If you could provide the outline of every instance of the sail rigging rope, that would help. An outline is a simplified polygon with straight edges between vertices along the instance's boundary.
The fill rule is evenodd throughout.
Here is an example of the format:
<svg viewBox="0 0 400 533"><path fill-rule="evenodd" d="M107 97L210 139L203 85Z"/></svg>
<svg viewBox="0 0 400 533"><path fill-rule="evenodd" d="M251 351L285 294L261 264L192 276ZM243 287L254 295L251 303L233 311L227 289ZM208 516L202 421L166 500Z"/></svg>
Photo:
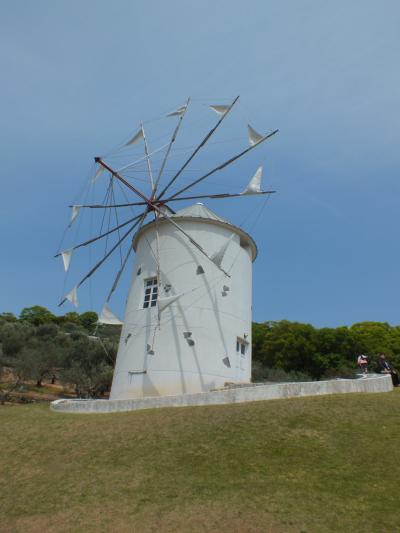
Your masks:
<svg viewBox="0 0 400 533"><path fill-rule="evenodd" d="M75 289L79 288L85 281L93 275L93 274L104 262L115 250L122 241L126 239L126 238L135 228L140 221L135 222L121 238L110 250L84 277L80 281L75 287ZM65 297L63 297L61 301L58 305L60 306L68 299Z"/></svg>
<svg viewBox="0 0 400 533"><path fill-rule="evenodd" d="M130 244L124 260L121 265L120 269L117 273L116 277L106 299L106 303L109 303L110 300L112 295L116 289L118 284L126 265L130 255L133 249L133 246L132 241ZM139 222L139 226L136 232L140 231L141 228L146 218L147 214L147 209L141 216L141 218Z"/></svg>
<svg viewBox="0 0 400 533"><path fill-rule="evenodd" d="M84 193L83 203L86 203L91 188L92 182L91 177L91 173L87 178L85 189L86 189ZM73 242L76 242L79 233L82 225L83 218L81 215L76 222ZM63 279L62 290L60 298L63 298L66 290L67 283L69 278L70 271L69 269L64 273ZM62 239L57 250L57 255L60 255L61 248L66 234L71 227L71 221L66 228L62 237Z"/></svg>
<svg viewBox="0 0 400 533"><path fill-rule="evenodd" d="M118 239L120 239L119 222L118 216L118 212L116 208L114 208L114 215L116 220L118 231L117 229L118 235ZM112 194L111 203L116 203L114 191L114 186L112 189ZM122 254L121 245L119 248L120 259L120 263L122 267Z"/></svg>

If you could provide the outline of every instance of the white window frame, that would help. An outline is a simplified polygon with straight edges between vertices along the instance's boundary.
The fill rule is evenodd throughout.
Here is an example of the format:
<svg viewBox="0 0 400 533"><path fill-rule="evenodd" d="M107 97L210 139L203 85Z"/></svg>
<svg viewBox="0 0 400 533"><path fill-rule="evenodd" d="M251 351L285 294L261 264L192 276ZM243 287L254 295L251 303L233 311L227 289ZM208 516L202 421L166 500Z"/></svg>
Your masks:
<svg viewBox="0 0 400 533"><path fill-rule="evenodd" d="M148 309L154 307L156 307L157 303L158 295L158 284L157 277L153 276L155 277L148 278L144 280L144 293L142 303L142 309Z"/></svg>

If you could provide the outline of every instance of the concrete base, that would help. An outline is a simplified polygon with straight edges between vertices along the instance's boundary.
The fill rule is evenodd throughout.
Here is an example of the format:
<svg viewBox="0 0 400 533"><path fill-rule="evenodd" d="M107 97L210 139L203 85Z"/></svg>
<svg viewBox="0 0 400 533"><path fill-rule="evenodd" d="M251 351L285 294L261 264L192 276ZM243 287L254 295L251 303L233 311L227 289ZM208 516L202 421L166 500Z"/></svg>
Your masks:
<svg viewBox="0 0 400 533"><path fill-rule="evenodd" d="M342 393L381 393L393 390L392 381L390 375L372 375L359 379L342 379L323 381L271 384L259 384L225 389L208 392L175 396L168 396L148 397L124 400L79 400L61 399L51 403L51 409L58 412L75 413L104 413L139 410L153 408L228 404L296 397L313 396Z"/></svg>

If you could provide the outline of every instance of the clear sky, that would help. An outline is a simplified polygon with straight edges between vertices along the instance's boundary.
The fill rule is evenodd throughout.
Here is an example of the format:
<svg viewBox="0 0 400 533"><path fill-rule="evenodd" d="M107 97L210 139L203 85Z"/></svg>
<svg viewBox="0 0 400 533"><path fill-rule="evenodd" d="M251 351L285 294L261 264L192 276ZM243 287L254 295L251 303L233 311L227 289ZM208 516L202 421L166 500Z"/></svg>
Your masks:
<svg viewBox="0 0 400 533"><path fill-rule="evenodd" d="M298 0L212 1L58 0L2 0L0 20L0 117L1 191L0 214L0 311L19 313L23 307L40 304L58 313L73 309L67 304L60 310L56 307L63 289L64 277L60 261L53 258L69 216L68 206L87 179L95 155L102 154L135 131L139 121L159 117L183 103L188 96L193 97L193 129L187 131L187 144L193 144L217 118L205 105L225 103L240 94L238 109L226 121L225 137L193 167L202 171L216 161L224 160L247 142L234 135L250 121L261 133L278 127L281 131L268 146L253 153L201 191L218 192L227 187L239 192L260 163L265 163L265 186L277 189L256 221L261 201L205 204L238 225L244 217L260 249L254 268L254 317L256 321L285 319L310 322L317 326L336 326L370 319L400 324L399 244L400 92L400 3L396 0ZM106 266L91 286L91 295L82 294L82 311L93 306L98 312L106 283L111 283L113 270ZM121 292L116 307L120 312L125 297Z"/></svg>

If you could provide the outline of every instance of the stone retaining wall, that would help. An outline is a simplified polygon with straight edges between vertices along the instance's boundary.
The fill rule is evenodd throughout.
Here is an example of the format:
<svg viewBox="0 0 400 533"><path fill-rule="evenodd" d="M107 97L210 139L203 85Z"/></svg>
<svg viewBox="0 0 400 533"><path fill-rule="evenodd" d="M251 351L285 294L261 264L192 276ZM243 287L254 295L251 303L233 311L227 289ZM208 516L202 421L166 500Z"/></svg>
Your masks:
<svg viewBox="0 0 400 533"><path fill-rule="evenodd" d="M202 393L173 396L150 397L124 400L81 400L61 399L51 403L51 409L58 412L79 413L104 413L139 410L152 408L190 406L227 404L276 399L344 393L379 393L392 391L393 387L390 375L371 375L365 378L355 379L341 379L324 381L285 383L251 386L226 389Z"/></svg>

